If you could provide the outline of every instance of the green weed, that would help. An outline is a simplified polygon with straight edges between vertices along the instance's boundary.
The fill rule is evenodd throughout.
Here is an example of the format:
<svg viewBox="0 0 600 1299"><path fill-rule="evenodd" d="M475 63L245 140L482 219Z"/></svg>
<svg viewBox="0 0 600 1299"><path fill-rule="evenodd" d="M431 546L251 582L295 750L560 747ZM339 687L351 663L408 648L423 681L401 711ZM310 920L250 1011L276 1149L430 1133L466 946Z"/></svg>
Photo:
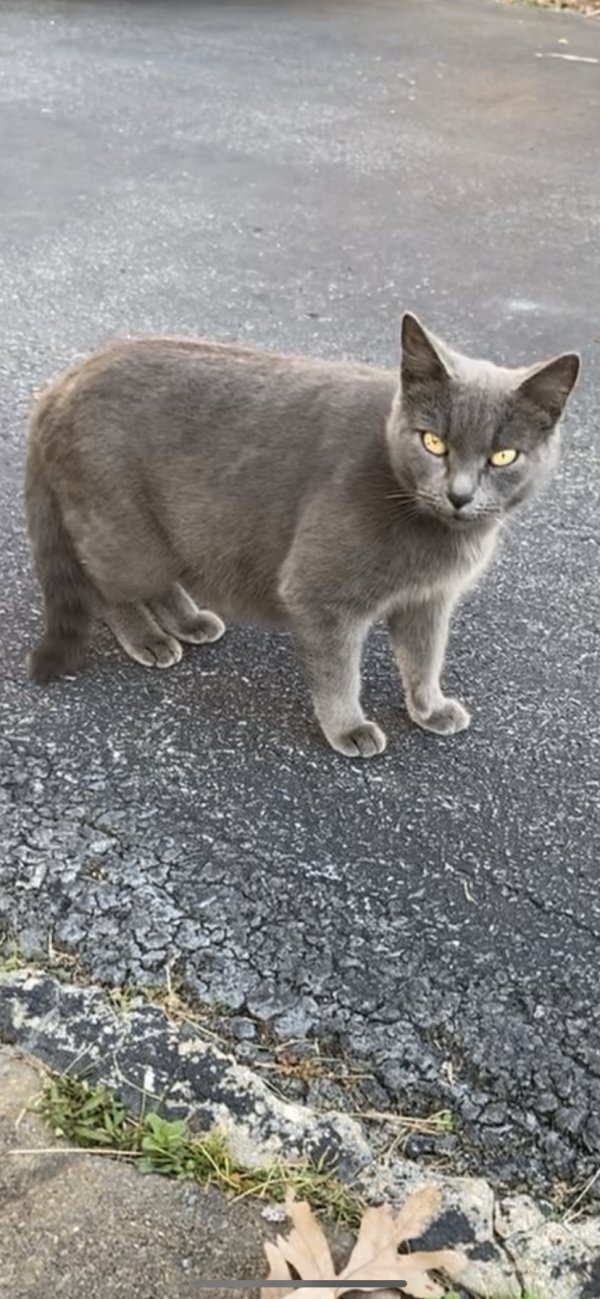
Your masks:
<svg viewBox="0 0 600 1299"><path fill-rule="evenodd" d="M280 1159L260 1168L247 1168L231 1155L225 1135L217 1130L202 1134L193 1134L185 1120L165 1118L154 1110L135 1116L107 1087L89 1084L85 1079L62 1075L51 1078L44 1091L40 1103L41 1111L55 1133L74 1145L92 1152L101 1150L136 1161L142 1172L155 1172L178 1179L193 1179L205 1186L215 1186L231 1196L256 1196L282 1202L290 1190L299 1198L307 1200L313 1209L340 1224L355 1226L359 1223L364 1206L360 1197L336 1178L334 1171L323 1160L318 1163L304 1160L292 1164Z"/></svg>

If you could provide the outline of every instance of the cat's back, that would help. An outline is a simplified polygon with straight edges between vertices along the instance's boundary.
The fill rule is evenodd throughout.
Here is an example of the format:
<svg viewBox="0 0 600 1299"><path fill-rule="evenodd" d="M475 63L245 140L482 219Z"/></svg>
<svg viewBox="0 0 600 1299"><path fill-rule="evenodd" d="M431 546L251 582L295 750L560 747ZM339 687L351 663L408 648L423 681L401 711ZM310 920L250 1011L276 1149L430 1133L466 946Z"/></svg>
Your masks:
<svg viewBox="0 0 600 1299"><path fill-rule="evenodd" d="M382 439L397 383L394 373L361 364L284 355L208 341L173 338L143 338L113 342L62 376L42 395L30 425L29 464L42 460L56 490L71 496L97 494L100 483L112 492L116 483L131 492L142 480L148 490L180 496L183 491L219 494L235 489L263 496L266 483L273 492L305 491L363 457L368 441Z"/></svg>
<svg viewBox="0 0 600 1299"><path fill-rule="evenodd" d="M137 411L146 421L146 430L168 413L171 420L197 420L200 409L209 415L224 414L247 421L253 412L271 411L275 420L295 409L314 415L329 409L340 418L357 407L389 409L396 383L393 373L381 368L347 360L332 360L264 351L234 344L175 337L143 337L113 341L61 375L41 395L36 406L40 412L53 410L64 422L109 419L127 413L129 420Z"/></svg>

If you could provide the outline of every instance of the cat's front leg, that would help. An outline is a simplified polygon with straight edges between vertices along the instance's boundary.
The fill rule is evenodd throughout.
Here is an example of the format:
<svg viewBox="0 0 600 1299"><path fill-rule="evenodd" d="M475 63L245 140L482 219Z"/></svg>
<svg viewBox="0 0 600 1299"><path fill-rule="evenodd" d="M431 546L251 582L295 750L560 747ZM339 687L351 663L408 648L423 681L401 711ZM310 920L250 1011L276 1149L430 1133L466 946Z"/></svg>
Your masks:
<svg viewBox="0 0 600 1299"><path fill-rule="evenodd" d="M325 736L332 748L345 756L368 758L383 752L387 742L384 732L373 722L365 718L360 702L360 670L361 654L368 624L347 614L297 609L289 611L291 629L308 682L316 715Z"/></svg>
<svg viewBox="0 0 600 1299"><path fill-rule="evenodd" d="M399 607L389 616L388 623L404 688L408 713L413 721L422 728L440 735L454 734L470 726L470 715L459 700L445 696L441 688L440 679L447 643L451 605L442 599Z"/></svg>

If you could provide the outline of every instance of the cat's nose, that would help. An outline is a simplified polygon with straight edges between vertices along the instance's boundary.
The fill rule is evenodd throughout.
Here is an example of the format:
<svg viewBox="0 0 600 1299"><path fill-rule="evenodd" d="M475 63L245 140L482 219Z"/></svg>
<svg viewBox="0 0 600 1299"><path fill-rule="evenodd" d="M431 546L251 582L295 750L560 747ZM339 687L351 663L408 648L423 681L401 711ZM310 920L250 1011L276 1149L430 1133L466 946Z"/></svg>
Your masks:
<svg viewBox="0 0 600 1299"><path fill-rule="evenodd" d="M459 511L471 502L473 498L473 493L466 491L449 490L447 492L448 499L456 511Z"/></svg>

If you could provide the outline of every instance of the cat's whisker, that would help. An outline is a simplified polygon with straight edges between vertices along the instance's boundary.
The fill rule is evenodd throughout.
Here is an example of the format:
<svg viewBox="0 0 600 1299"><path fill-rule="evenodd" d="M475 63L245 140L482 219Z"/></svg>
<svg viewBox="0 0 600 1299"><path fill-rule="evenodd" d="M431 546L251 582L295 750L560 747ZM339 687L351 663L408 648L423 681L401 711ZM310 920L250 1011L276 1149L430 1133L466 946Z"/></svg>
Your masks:
<svg viewBox="0 0 600 1299"><path fill-rule="evenodd" d="M399 512L406 521L409 521L423 514L423 511L419 504L412 499L404 501L401 499L396 502L399 506Z"/></svg>

